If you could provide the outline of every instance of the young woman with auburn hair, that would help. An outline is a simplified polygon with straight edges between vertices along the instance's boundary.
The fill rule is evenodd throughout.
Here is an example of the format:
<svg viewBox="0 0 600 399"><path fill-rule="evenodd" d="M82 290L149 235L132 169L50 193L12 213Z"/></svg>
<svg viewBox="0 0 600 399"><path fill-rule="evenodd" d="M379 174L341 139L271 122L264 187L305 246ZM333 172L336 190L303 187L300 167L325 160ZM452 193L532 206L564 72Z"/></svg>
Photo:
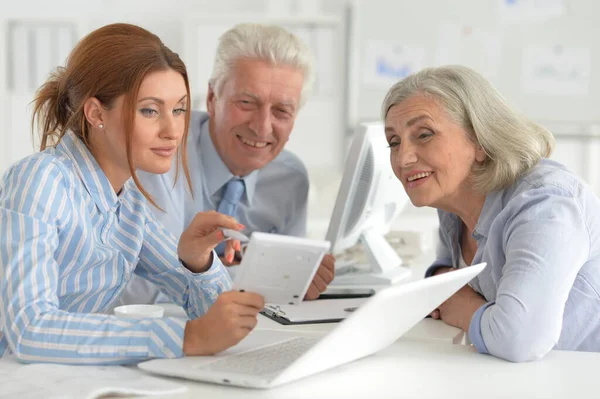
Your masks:
<svg viewBox="0 0 600 399"><path fill-rule="evenodd" d="M34 103L34 122L41 130L41 151L14 164L4 176L0 188L0 355L12 353L22 362L106 364L134 363L145 359L216 353L240 341L256 325L256 316L264 301L257 294L230 292L231 280L213 249L224 237L219 227L243 229L233 218L215 213L198 213L178 242L152 215L148 207L149 197L137 178L136 170L163 174L171 168L174 156L180 156L186 166L186 140L189 121L190 92L187 71L179 56L167 48L157 36L139 27L126 24L112 24L94 31L80 41L70 55L65 66L57 69L38 91ZM190 319L162 318L121 319L105 314L120 295L133 273L153 281L172 300L186 309ZM228 243L228 254L233 255L235 245ZM185 165L184 172L189 184L189 174Z"/></svg>

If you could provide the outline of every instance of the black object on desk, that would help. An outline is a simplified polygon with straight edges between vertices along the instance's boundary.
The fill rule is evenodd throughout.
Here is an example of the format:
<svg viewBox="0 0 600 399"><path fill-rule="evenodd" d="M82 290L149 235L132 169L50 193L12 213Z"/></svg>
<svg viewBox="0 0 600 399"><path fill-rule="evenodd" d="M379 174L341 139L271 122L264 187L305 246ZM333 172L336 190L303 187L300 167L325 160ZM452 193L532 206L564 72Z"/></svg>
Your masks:
<svg viewBox="0 0 600 399"><path fill-rule="evenodd" d="M325 299L337 299L360 298L364 298L373 296L375 294L375 290L366 288L334 288L330 287L316 299L318 300Z"/></svg>
<svg viewBox="0 0 600 399"><path fill-rule="evenodd" d="M285 312L281 310L278 311L264 308L260 313L265 316L283 325L291 325L312 324L335 323L339 322L343 320L343 318L322 319L306 320L293 321L287 318Z"/></svg>

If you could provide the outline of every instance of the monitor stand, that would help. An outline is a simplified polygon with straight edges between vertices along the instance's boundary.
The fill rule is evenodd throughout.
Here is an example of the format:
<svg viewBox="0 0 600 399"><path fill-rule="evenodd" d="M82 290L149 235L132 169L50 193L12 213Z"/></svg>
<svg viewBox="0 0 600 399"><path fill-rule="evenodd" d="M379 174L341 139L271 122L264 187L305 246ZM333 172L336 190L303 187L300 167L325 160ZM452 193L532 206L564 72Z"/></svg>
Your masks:
<svg viewBox="0 0 600 399"><path fill-rule="evenodd" d="M389 285L397 283L405 279L411 275L410 269L402 266L402 260L393 248L381 233L373 230L362 232L360 239L363 245L369 261L369 265L360 265L356 264L344 265L336 264L336 276L330 285L356 286Z"/></svg>

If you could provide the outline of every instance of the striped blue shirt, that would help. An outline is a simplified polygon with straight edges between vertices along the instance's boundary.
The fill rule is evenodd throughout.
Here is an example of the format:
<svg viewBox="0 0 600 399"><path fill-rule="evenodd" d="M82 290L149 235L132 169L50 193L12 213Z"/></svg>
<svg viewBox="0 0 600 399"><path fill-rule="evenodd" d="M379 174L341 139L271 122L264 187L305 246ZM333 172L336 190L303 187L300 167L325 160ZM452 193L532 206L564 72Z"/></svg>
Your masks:
<svg viewBox="0 0 600 399"><path fill-rule="evenodd" d="M217 256L207 272L195 274L183 267L178 261L176 240L154 217L145 199L130 179L117 196L102 170L80 139L69 132L58 145L19 161L7 171L0 186L0 259L0 356L11 351L23 362L43 362L99 364L120 364L133 363L150 358L178 357L183 355L182 349L185 320L174 318L119 319L105 313L118 298L133 273L151 281L162 289L172 301L184 307L191 319L201 316L223 291L231 289L231 280Z"/></svg>

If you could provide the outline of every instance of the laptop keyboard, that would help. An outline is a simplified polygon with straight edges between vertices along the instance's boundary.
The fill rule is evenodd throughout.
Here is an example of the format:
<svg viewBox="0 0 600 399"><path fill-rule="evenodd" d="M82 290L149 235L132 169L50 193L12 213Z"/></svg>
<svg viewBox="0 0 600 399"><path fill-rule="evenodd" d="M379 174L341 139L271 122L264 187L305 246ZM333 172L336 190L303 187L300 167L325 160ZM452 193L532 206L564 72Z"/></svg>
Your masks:
<svg viewBox="0 0 600 399"><path fill-rule="evenodd" d="M255 349L239 354L227 356L202 367L215 371L219 371L237 373L256 376L267 376L282 371L312 347L320 339L305 337L296 337L289 340L271 345Z"/></svg>

